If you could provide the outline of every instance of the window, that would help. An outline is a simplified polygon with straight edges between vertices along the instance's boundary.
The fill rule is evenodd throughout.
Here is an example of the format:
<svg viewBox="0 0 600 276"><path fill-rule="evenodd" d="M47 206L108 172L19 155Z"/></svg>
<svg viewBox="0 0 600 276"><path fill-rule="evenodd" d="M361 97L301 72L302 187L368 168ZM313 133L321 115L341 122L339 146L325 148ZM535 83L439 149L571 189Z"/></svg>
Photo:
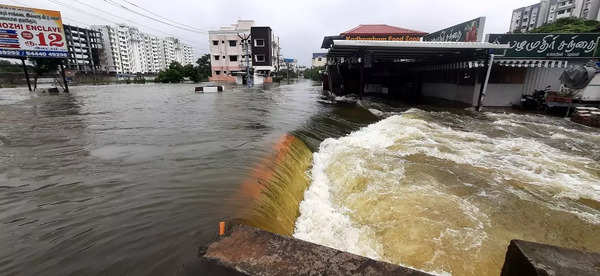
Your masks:
<svg viewBox="0 0 600 276"><path fill-rule="evenodd" d="M233 62L238 61L238 56L236 55L231 55L230 57L229 55L229 60Z"/></svg>
<svg viewBox="0 0 600 276"><path fill-rule="evenodd" d="M225 42L225 41L221 41L223 45Z"/></svg>
<svg viewBox="0 0 600 276"><path fill-rule="evenodd" d="M232 47L236 47L237 45L237 41L235 40L229 40L229 46Z"/></svg>
<svg viewBox="0 0 600 276"><path fill-rule="evenodd" d="M255 61L258 62L265 62L265 56L263 55L255 55Z"/></svg>
<svg viewBox="0 0 600 276"><path fill-rule="evenodd" d="M212 44L216 46L220 43L218 42L220 41L216 40L211 41L214 43Z"/></svg>
<svg viewBox="0 0 600 276"><path fill-rule="evenodd" d="M216 75L220 75L221 71L218 70L216 71L215 72Z"/></svg>
<svg viewBox="0 0 600 276"><path fill-rule="evenodd" d="M227 56L222 56L223 59L227 58L225 57Z"/></svg>
<svg viewBox="0 0 600 276"><path fill-rule="evenodd" d="M254 46L259 47L264 47L265 45L264 39L255 39L254 42Z"/></svg>
<svg viewBox="0 0 600 276"><path fill-rule="evenodd" d="M318 61L322 61L322 58L320 57L319 56Z"/></svg>
<svg viewBox="0 0 600 276"><path fill-rule="evenodd" d="M214 56L214 60L219 60L220 56L216 55Z"/></svg>

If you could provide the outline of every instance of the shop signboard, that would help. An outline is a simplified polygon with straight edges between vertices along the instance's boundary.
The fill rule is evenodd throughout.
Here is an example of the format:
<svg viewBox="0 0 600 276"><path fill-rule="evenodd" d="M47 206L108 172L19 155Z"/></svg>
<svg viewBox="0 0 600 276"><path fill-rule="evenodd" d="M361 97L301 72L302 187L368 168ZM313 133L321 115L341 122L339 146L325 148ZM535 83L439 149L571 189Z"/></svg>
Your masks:
<svg viewBox="0 0 600 276"><path fill-rule="evenodd" d="M54 58L68 58L68 53L64 31L60 12L58 11L13 6L0 4L0 56L22 58L31 57Z"/></svg>
<svg viewBox="0 0 600 276"><path fill-rule="evenodd" d="M500 44L509 44L511 48L506 51L505 57L512 58L590 58L598 56L597 51L599 33L573 33L569 34L529 33L524 34L489 34L487 40L488 42Z"/></svg>
<svg viewBox="0 0 600 276"><path fill-rule="evenodd" d="M430 34L423 37L423 41L450 42L475 42L482 41L485 23L485 17L481 17L465 22L456 25L436 32Z"/></svg>

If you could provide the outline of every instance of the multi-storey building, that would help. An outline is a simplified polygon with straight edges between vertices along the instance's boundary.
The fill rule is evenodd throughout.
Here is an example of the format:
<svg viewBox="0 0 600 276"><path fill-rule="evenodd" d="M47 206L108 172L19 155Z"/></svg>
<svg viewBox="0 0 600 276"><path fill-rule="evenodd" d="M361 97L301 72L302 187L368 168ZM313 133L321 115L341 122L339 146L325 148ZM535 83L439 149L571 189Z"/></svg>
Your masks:
<svg viewBox="0 0 600 276"><path fill-rule="evenodd" d="M184 65L194 63L195 55L192 47L183 43L178 38L168 37L163 39L152 35L141 32L137 28L122 24L114 26L103 25L91 27L102 34L104 51L100 58L101 69L108 72L114 72L118 74L151 73L156 73L165 68L172 62L176 61Z"/></svg>
<svg viewBox="0 0 600 276"><path fill-rule="evenodd" d="M538 3L530 6L522 7L513 11L509 32L526 32L541 26L547 23L551 23L560 18L573 17L594 20L599 20L600 0L543 0Z"/></svg>
<svg viewBox="0 0 600 276"><path fill-rule="evenodd" d="M67 68L72 70L90 72L94 72L100 68L100 56L103 49L102 35L100 32L89 29L68 25L64 25L64 29L65 33L69 56L67 60Z"/></svg>
<svg viewBox="0 0 600 276"><path fill-rule="evenodd" d="M244 45L248 40L250 33L251 27L255 24L253 20L238 20L238 22L230 26L222 27L218 30L209 31L209 46L211 58L211 69L212 73L210 79L212 81L242 82L242 78L245 74L246 70L246 66L251 65L250 57L245 56L250 53L250 49L245 49L249 45Z"/></svg>
<svg viewBox="0 0 600 276"><path fill-rule="evenodd" d="M252 66L254 70L254 83L259 84L265 82L271 82L273 73L278 71L280 64L280 53L279 38L273 34L271 28L267 26L261 27L251 27L251 31L250 38L251 36L252 60Z"/></svg>

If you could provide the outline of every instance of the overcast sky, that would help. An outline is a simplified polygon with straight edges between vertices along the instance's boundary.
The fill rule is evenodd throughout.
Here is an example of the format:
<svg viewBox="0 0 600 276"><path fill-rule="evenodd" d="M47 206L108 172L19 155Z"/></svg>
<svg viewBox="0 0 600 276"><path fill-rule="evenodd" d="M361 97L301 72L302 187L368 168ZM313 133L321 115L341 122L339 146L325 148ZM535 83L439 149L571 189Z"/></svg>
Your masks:
<svg viewBox="0 0 600 276"><path fill-rule="evenodd" d="M478 0L299 0L292 1L276 0L246 0L242 1L228 0L203 0L199 1L169 0L7 0L0 0L2 3L62 11L63 23L82 26L97 24L112 24L116 22L135 25L144 31L159 36L173 35L193 45L198 56L207 53L208 43L207 30L217 29L221 26L231 24L240 19L251 19L261 26L270 26L280 38L282 52L285 57L297 58L301 64L309 65L312 52L321 51L320 46L324 35L335 35L361 24L385 24L428 32L432 32L459 23L481 16L486 16L485 33L503 33L508 31L512 9L540 2L536 0L504 0L500 1ZM171 20L201 29L204 33L191 32L156 22L109 3L110 1L118 3L144 14L152 15L145 11L130 5L127 1Z"/></svg>

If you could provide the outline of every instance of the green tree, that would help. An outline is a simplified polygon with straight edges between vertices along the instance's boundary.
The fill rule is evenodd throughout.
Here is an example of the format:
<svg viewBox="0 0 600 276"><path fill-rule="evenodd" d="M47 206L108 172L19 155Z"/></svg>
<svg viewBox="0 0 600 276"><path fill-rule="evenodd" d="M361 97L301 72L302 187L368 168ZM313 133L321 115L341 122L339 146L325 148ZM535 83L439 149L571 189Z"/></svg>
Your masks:
<svg viewBox="0 0 600 276"><path fill-rule="evenodd" d="M323 76L322 73L325 69L325 67L315 67L313 68L309 68L305 70L303 74L305 79L310 79L316 81L321 81L323 80Z"/></svg>
<svg viewBox="0 0 600 276"><path fill-rule="evenodd" d="M579 18L573 17L566 18L562 18L557 20L552 23L541 26L529 32L532 33L581 33L600 32L600 22L595 20L587 20Z"/></svg>
<svg viewBox="0 0 600 276"><path fill-rule="evenodd" d="M173 61L166 70L161 70L155 80L155 81L165 83L178 83L184 80L184 68L180 63Z"/></svg>
<svg viewBox="0 0 600 276"><path fill-rule="evenodd" d="M212 76L211 75L211 69L210 56L209 54L205 54L200 58L196 61L197 67L196 66L199 78L200 76L200 80L208 80L208 77Z"/></svg>

